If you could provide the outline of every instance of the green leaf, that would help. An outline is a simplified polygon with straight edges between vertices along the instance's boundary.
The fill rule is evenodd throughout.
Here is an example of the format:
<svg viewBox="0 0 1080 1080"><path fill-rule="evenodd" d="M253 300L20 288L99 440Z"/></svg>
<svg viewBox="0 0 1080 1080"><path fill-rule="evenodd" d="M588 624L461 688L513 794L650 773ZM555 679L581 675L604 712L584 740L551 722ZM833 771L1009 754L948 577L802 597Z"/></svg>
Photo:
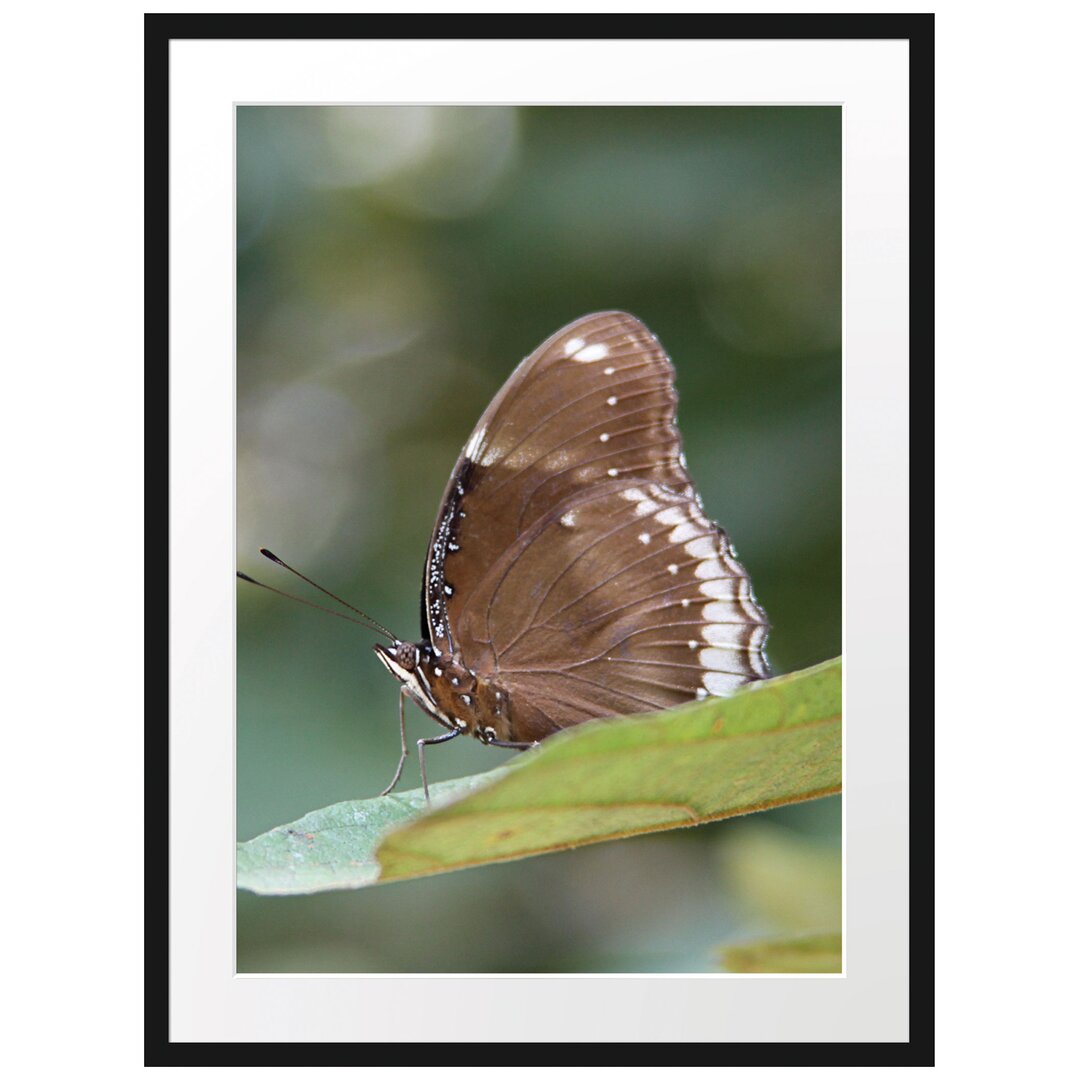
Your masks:
<svg viewBox="0 0 1080 1080"><path fill-rule="evenodd" d="M304 817L237 845L237 885L257 893L290 895L342 888L357 888L377 882L380 869L375 853L379 843L389 832L430 812L421 789L363 800L347 801L308 813ZM483 774L431 785L431 809L464 796L497 780L509 770L505 765Z"/></svg>
<svg viewBox="0 0 1080 1080"><path fill-rule="evenodd" d="M722 964L731 973L838 973L842 971L841 935L837 933L822 933L795 938L753 942L740 945L723 947L718 950Z"/></svg>
<svg viewBox="0 0 1080 1080"><path fill-rule="evenodd" d="M840 658L810 669L747 687L730 698L712 698L661 713L589 723L553 736L509 765L476 776L432 786L432 807L428 811L420 791L337 804L238 845L238 885L262 893L290 894L367 885L518 858L636 834L697 824L835 793L841 786Z"/></svg>

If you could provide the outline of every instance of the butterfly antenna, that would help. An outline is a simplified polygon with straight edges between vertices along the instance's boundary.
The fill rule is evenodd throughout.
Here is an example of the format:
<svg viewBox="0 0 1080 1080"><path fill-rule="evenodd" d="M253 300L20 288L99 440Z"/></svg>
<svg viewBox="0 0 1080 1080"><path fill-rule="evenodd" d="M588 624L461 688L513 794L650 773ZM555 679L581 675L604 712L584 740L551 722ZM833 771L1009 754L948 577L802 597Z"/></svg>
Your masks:
<svg viewBox="0 0 1080 1080"><path fill-rule="evenodd" d="M363 626L368 629L377 629L368 623L345 614L323 606L268 585L253 578L243 572L237 571L237 575L239 579L281 596L358 625ZM390 634L391 640L398 640ZM384 632L379 628L379 632Z"/></svg>
<svg viewBox="0 0 1080 1080"><path fill-rule="evenodd" d="M397 637L376 620L367 614L315 582L288 564L268 549L260 548L260 552L263 556L292 573L316 589L342 605L362 618L370 628L382 634L392 641L398 641Z"/></svg>

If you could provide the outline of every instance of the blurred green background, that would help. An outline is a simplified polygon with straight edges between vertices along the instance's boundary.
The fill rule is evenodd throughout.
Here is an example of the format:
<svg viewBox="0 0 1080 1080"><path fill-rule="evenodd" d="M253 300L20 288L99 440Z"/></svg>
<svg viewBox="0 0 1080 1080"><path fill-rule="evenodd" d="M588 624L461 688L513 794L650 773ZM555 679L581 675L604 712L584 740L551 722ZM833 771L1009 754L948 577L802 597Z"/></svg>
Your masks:
<svg viewBox="0 0 1080 1080"><path fill-rule="evenodd" d="M674 358L687 460L709 514L730 532L773 626L767 652L778 675L839 654L841 623L841 116L836 107L238 107L237 112L237 531L239 568L290 591L298 584L256 554L264 545L410 640L417 638L421 569L442 489L476 419L520 358L569 320L595 310L619 307L642 318ZM237 895L239 972L688 972L716 970L716 945L840 926L840 799L835 797L722 823L358 892L287 898ZM237 835L242 841L321 806L375 794L390 780L398 757L397 686L369 651L375 635L242 584L238 589ZM461 738L428 754L432 781L486 770L509 756ZM410 706L410 740L441 730ZM401 784L419 786L414 753Z"/></svg>

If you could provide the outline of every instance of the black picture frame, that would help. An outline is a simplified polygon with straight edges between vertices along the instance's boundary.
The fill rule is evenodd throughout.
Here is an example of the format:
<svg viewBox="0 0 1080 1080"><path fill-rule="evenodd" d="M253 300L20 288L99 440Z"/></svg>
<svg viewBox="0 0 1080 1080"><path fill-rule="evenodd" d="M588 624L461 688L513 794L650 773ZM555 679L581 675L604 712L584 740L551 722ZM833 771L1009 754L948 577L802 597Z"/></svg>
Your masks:
<svg viewBox="0 0 1080 1080"><path fill-rule="evenodd" d="M168 371L169 348L169 44L178 39L490 38L595 37L626 39L902 39L908 41L910 81L910 350L925 371L933 364L934 268L933 256L934 22L933 15L628 15L609 21L531 16L159 15L145 16L146 350L147 380L147 539L159 553L169 525L168 492L160 478L169 472ZM169 674L167 667L169 614L159 590L148 590L147 620L146 797L145 1065L358 1065L370 1062L372 1049L386 1050L396 1065L521 1062L520 1045L492 1042L424 1043L421 1031L412 1045L325 1043L177 1043L169 1037L168 854L154 839L169 827L169 734L160 717L168 710ZM720 1055L724 1065L930 1065L934 1064L933 803L933 757L923 752L910 758L909 789L920 796L911 800L910 858L910 1039L905 1043L724 1043ZM912 465L912 491L918 491L920 536L933 524L932 397L912 394L911 422L924 456ZM688 1058L682 1045L649 1043L604 1046L606 1064L672 1065ZM530 1046L529 1065L564 1065L582 1062L582 1044L537 1042ZM921 578L933 580L932 555L913 539L911 550ZM921 682L934 649L926 647L926 618L920 620Z"/></svg>

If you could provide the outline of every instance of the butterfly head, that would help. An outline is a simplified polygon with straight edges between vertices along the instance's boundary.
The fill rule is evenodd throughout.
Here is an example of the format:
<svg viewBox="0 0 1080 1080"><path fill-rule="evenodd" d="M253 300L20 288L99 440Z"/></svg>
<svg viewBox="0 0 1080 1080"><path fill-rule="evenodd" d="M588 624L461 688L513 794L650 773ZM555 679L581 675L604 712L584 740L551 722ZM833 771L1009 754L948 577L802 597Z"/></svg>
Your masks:
<svg viewBox="0 0 1080 1080"><path fill-rule="evenodd" d="M419 658L419 649L414 643L395 640L392 645L387 646L377 643L372 647L380 660L393 675L402 682L409 682L409 676L415 673Z"/></svg>
<svg viewBox="0 0 1080 1080"><path fill-rule="evenodd" d="M392 645L375 644L373 648L379 659L387 669L401 684L406 694L420 707L444 726L450 728L458 727L437 703L433 691L433 682L437 682L444 673L440 666L446 659L437 657L428 642L417 644L395 640Z"/></svg>

